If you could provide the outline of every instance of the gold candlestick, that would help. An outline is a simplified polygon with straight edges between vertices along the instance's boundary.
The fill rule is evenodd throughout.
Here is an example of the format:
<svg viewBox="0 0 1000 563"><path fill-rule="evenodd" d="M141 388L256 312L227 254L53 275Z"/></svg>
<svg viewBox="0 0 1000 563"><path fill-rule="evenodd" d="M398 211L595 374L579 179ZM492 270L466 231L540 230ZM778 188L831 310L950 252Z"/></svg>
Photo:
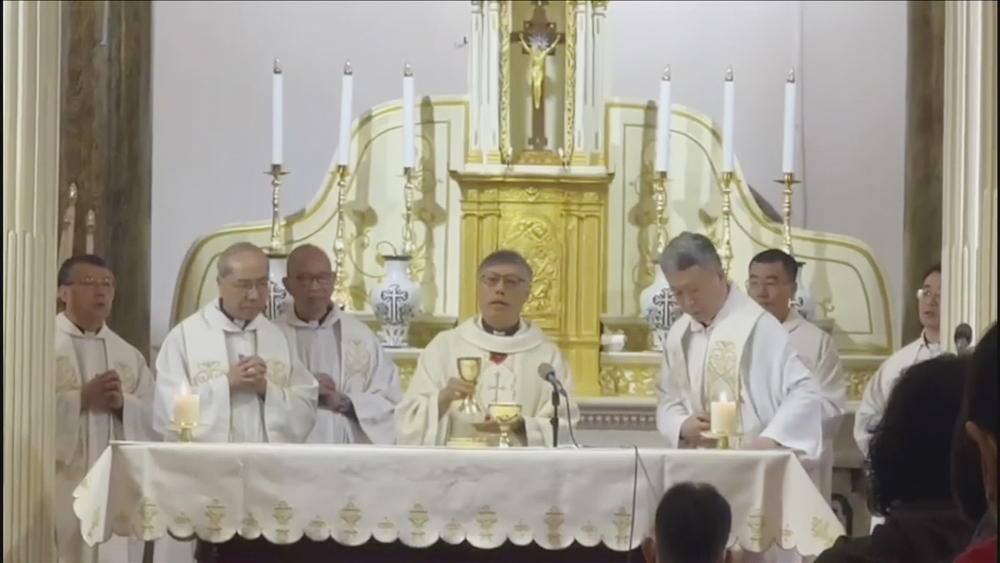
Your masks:
<svg viewBox="0 0 1000 563"><path fill-rule="evenodd" d="M413 256L415 243L414 216L413 210L415 185L417 181L417 175L415 169L411 168L404 168L405 181L404 188L404 224L402 248L402 254L408 256Z"/></svg>
<svg viewBox="0 0 1000 563"><path fill-rule="evenodd" d="M668 219L666 212L668 192L667 193L668 175L666 171L656 173L653 180L652 189L656 215L656 259L658 260L662 254L668 242L668 234L667 227Z"/></svg>
<svg viewBox="0 0 1000 563"><path fill-rule="evenodd" d="M335 302L346 309L349 309L350 300L344 272L344 267L346 252L345 219L345 207L349 173L346 165L338 165L335 173L338 197L337 210L337 224L334 245L334 255L336 280L335 284L334 297Z"/></svg>
<svg viewBox="0 0 1000 563"><path fill-rule="evenodd" d="M270 175L272 179L271 183L272 187L272 217L271 240L270 248L273 255L282 255L286 254L286 246L284 232L284 223L280 211L280 197L283 177L289 173L284 171L280 163L271 164L271 170L265 173Z"/></svg>
<svg viewBox="0 0 1000 563"><path fill-rule="evenodd" d="M783 250L790 255L793 255L793 248L791 230L792 200L793 190L793 186L801 182L795 179L794 173L784 173L782 179L774 181L784 185L784 192L783 211L784 215L783 224Z"/></svg>
<svg viewBox="0 0 1000 563"><path fill-rule="evenodd" d="M721 181L720 182L723 195L722 212L723 227L721 257L725 273L728 278L733 255L731 240L731 218L732 214L731 199L731 191L734 180L734 175L732 171L727 171L722 173Z"/></svg>

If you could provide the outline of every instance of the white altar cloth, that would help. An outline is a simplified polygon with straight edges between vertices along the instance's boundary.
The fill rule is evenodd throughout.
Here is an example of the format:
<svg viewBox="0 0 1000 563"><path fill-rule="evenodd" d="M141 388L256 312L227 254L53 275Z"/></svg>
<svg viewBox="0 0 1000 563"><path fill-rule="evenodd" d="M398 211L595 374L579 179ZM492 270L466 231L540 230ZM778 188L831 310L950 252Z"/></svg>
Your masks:
<svg viewBox="0 0 1000 563"><path fill-rule="evenodd" d="M195 444L112 442L73 494L84 539L91 545L105 541L113 534L154 541L169 531L175 536L223 543L237 534L250 540L262 536L276 544L294 543L304 537L314 540L333 539L345 545L399 541L411 547L427 547L439 541L455 544L465 541L480 549L496 548L508 540L517 545L535 544L548 549L564 549L573 542L623 551L636 547L651 532L656 506L665 489L679 481L711 482L729 501L733 510L732 546L759 553L775 546L807 556L819 554L844 530L792 452L707 451L644 449L469 449L361 446L256 444Z"/></svg>

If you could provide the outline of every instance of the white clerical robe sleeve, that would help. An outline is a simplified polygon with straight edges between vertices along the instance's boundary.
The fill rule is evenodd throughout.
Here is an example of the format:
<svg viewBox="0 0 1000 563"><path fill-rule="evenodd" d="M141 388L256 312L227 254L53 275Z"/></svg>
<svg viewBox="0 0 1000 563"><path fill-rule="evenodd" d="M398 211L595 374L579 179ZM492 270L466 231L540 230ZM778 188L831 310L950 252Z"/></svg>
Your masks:
<svg viewBox="0 0 1000 563"><path fill-rule="evenodd" d="M824 333L815 375L819 384L821 395L823 399L823 431L825 440L833 440L841 427L846 411L847 403L847 387L840 358L832 339Z"/></svg>
<svg viewBox="0 0 1000 563"><path fill-rule="evenodd" d="M681 426L693 414L688 404L684 391L677 383L677 378L671 375L665 356L664 355L657 383L657 394L658 400L656 416L657 431L667 440L667 447L676 449L681 447Z"/></svg>
<svg viewBox="0 0 1000 563"><path fill-rule="evenodd" d="M315 424L318 399L318 384L315 378L292 352L291 371L287 387L281 387L268 380L264 404L264 423L268 443L303 443Z"/></svg>
<svg viewBox="0 0 1000 563"><path fill-rule="evenodd" d="M395 409L396 435L396 443L403 445L444 445L448 432L449 417L438 411L438 395L447 382L442 379L447 372L441 359L445 353L442 336L438 336L430 342L418 358L417 366L402 400Z"/></svg>
<svg viewBox="0 0 1000 563"><path fill-rule="evenodd" d="M153 405L153 429L167 441L179 441L179 430L173 427L173 411L175 399L187 386L188 392L199 395L200 407L200 426L193 431L193 440L201 442L228 442L230 433L230 391L228 378L224 376L215 377L196 384L192 383L189 371L183 333L179 326L174 328L165 339L157 358Z"/></svg>
<svg viewBox="0 0 1000 563"><path fill-rule="evenodd" d="M152 427L153 381L152 373L146 365L143 358L139 355L137 382L134 394L123 394L122 423L124 439L132 441L158 441L160 438Z"/></svg>
<svg viewBox="0 0 1000 563"><path fill-rule="evenodd" d="M886 361L879 368L866 385L861 401L855 414L854 436L861 453L866 456L874 427L877 423L885 407L892 385L886 382L890 379L889 372L892 368L887 366L890 362Z"/></svg>
<svg viewBox="0 0 1000 563"><path fill-rule="evenodd" d="M83 448L85 443L84 436L86 429L84 414L81 410L81 389L70 390L57 392L56 401L56 424L55 428L56 448L55 454L57 463L71 463L78 448Z"/></svg>
<svg viewBox="0 0 1000 563"><path fill-rule="evenodd" d="M769 381L773 400L777 406L773 416L759 436L773 440L783 447L800 452L809 458L819 458L822 445L822 401L818 381L797 355L784 328L772 317L765 315L758 320L752 338L748 381Z"/></svg>
<svg viewBox="0 0 1000 563"><path fill-rule="evenodd" d="M391 358L375 343L376 354L371 368L371 372L364 391L348 394L358 424L371 443L378 445L391 445L395 438L395 429L394 412L402 397L400 378L398 368Z"/></svg>
<svg viewBox="0 0 1000 563"><path fill-rule="evenodd" d="M554 441L553 436L552 420L555 410L551 392L540 393L540 399L533 416L525 416L525 435L527 447L551 447ZM570 421L575 425L579 417L575 402L562 399L559 408L559 432L562 442L568 443L568 425ZM574 386L571 371L561 355L557 353L551 362L557 378L570 397L574 397ZM570 420L566 420L567 412Z"/></svg>

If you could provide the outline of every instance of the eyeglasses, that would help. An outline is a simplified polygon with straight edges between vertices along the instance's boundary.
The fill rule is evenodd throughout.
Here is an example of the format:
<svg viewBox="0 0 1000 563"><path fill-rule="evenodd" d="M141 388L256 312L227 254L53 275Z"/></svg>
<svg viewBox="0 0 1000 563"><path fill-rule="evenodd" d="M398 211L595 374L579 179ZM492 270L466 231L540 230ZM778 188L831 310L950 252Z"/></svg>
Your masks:
<svg viewBox="0 0 1000 563"><path fill-rule="evenodd" d="M115 281L110 278L105 278L99 279L90 277L86 277L79 280L70 282L68 285L87 287L91 289L101 288L110 289L115 289Z"/></svg>
<svg viewBox="0 0 1000 563"><path fill-rule="evenodd" d="M517 276L511 275L503 276L493 274L489 275L484 275L480 277L481 282L490 288L497 288L502 283L504 288L517 289L526 283L524 279Z"/></svg>
<svg viewBox="0 0 1000 563"><path fill-rule="evenodd" d="M916 293L918 301L919 300L937 301L940 302L941 296L941 292L932 292L926 288L919 288Z"/></svg>

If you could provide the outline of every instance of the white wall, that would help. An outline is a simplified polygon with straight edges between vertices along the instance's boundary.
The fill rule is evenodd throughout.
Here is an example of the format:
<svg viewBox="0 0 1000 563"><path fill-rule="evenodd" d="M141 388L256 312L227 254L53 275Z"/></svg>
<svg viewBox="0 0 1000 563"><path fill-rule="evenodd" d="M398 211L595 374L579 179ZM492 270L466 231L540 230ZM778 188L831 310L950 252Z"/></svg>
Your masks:
<svg viewBox="0 0 1000 563"><path fill-rule="evenodd" d="M459 46L469 29L469 2L447 1L407 2L340 1L336 2L154 2L153 107L152 342L160 343L168 328L173 291L182 259L194 238L229 224L270 218L270 188L263 171L269 166L271 58L280 56L285 74L285 160L290 171L282 209L287 213L303 207L317 191L335 151L341 66L348 57L355 66L354 116L370 106L399 97L403 61L413 64L420 95L465 93L467 51ZM721 118L722 79L727 65L733 65L737 81L737 155L751 183L780 210L780 189L770 181L780 173L782 84L790 66L798 67L802 94L801 141L806 183L798 193L794 223L811 229L848 234L868 242L887 271L898 321L901 300L903 163L905 110L906 2L642 1L611 1L613 93L622 98L655 99L662 66L671 64L676 102Z"/></svg>

